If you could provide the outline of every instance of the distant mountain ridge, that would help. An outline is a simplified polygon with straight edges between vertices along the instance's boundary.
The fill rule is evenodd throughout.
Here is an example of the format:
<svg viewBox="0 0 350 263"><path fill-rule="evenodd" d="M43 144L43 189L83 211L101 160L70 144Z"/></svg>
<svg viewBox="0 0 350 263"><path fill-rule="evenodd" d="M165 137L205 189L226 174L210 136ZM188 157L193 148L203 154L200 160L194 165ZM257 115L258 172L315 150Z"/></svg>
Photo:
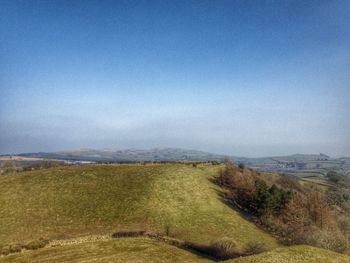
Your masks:
<svg viewBox="0 0 350 263"><path fill-rule="evenodd" d="M184 160L197 160L201 161L210 160L215 160L219 161L227 157L225 155L215 154L201 151L176 148L154 148L149 150L135 149L105 149L101 150L91 149L85 149L69 150L49 153L45 152L17 154L20 156L66 160L105 162L122 162L145 161L161 161Z"/></svg>
<svg viewBox="0 0 350 263"><path fill-rule="evenodd" d="M294 161L300 162L307 161L328 160L333 159L325 154L297 154L285 156L264 157L254 158L241 157L224 155L189 149L164 147L165 148L139 149L101 149L103 150L95 149L77 149L54 152L43 152L18 154L17 156L21 156L65 160L87 161L104 162L123 162L146 161L164 161L187 160L193 161L195 160L202 161L213 160L220 161L226 158L239 162L245 163L271 161L287 162Z"/></svg>

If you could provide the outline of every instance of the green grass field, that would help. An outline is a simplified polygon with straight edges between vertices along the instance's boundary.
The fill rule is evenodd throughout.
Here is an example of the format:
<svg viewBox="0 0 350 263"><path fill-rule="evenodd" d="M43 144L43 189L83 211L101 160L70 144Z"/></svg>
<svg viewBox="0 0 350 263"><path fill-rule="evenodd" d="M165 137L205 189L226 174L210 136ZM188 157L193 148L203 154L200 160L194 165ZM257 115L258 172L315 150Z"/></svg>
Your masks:
<svg viewBox="0 0 350 263"><path fill-rule="evenodd" d="M322 249L308 246L293 246L291 247L277 248L271 251L251 256L239 258L232 260L226 261L224 262L237 263L350 263L350 257L348 256Z"/></svg>
<svg viewBox="0 0 350 263"><path fill-rule="evenodd" d="M45 248L34 251L27 251L22 253L14 254L1 258L0 259L0 263L15 262L21 263L28 262L49 263L53 262L62 263L68 262L72 263L83 262L94 262L98 263L103 262L184 262L212 262L199 256L187 251L159 242L152 240L140 238L126 238L124 239L115 239L110 241L96 242L92 242L49 248Z"/></svg>
<svg viewBox="0 0 350 263"><path fill-rule="evenodd" d="M131 164L129 165L95 165L60 167L11 175L0 176L0 244L10 244L45 238L49 240L63 240L94 235L111 235L114 231L129 230L144 230L166 234L172 237L202 244L207 244L223 237L229 237L235 240L240 248L250 241L257 240L262 241L267 249L271 250L282 246L273 237L258 228L222 201L220 197L220 188L210 181L217 173L219 166L200 165L196 168L190 165L178 164L149 164L145 165ZM142 238L124 238L64 245L59 247L49 247L33 251L28 251L1 257L0 262L150 262L206 262L206 259L190 252L153 240ZM282 248L281 253L286 254L285 258L289 259L288 253L298 255L298 249ZM326 252L346 260L350 258L334 253ZM307 252L305 258L313 258L313 252ZM263 256L268 258L271 254L263 254L257 256ZM239 261L243 262L259 262L257 261Z"/></svg>
<svg viewBox="0 0 350 263"><path fill-rule="evenodd" d="M121 230L134 230L145 229L151 231L164 233L167 226L171 236L184 240L207 243L224 236L232 237L242 244L258 237L270 248L278 246L276 240L256 227L253 223L247 221L220 200L219 193L220 189L208 180L217 173L218 166L202 166L195 168L189 165L180 165L176 164L164 165L99 165L63 167L4 176L0 177L0 188L3 189L0 194L0 241L5 242L23 242L42 237L49 239L63 239L94 234L110 234L114 231Z"/></svg>
<svg viewBox="0 0 350 263"><path fill-rule="evenodd" d="M123 238L114 240L91 242L81 243L55 247L49 247L34 251L26 251L22 253L14 254L0 258L0 263L7 263L11 262L24 263L29 263L33 262L42 263L52 263L50 262L63 263L68 262L72 263L93 262L97 263L118 262L152 262L156 263L169 262L206 263L215 261L208 259L194 253L160 242L144 238ZM295 246L288 248L280 248L267 252L252 256L240 258L224 261L228 263L296 263L300 262L317 263L349 263L349 257L321 249L304 246Z"/></svg>

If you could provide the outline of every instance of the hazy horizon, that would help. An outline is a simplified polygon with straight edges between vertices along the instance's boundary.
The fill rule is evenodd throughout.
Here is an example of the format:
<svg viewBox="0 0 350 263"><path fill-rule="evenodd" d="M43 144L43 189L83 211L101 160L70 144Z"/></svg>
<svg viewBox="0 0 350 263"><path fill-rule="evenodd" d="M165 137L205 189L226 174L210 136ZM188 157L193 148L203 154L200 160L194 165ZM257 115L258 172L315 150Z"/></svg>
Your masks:
<svg viewBox="0 0 350 263"><path fill-rule="evenodd" d="M286 155L298 153L324 153L333 157L350 155L350 1L93 1L4 1L0 5L0 154L33 152L80 148L129 148L146 149L160 147L172 147L249 157Z"/></svg>
<svg viewBox="0 0 350 263"><path fill-rule="evenodd" d="M167 149L182 150L195 151L204 152L212 154L235 157L252 158L276 157L295 155L299 154L304 155L316 155L325 154L333 158L339 158L344 157L349 158L350 156L340 155L330 155L325 152L291 152L286 154L268 155L249 155L251 156L239 155L231 152L212 152L201 149L185 148L174 147L164 146L157 146L159 147L145 148L137 148L133 147L129 148L111 147L99 148L91 148L87 147L73 148L57 149L50 151L39 151L42 152L49 153L66 152L89 151L91 150L96 151L112 151L135 150L139 150L143 151L158 150ZM37 152L15 152L11 153L4 153L0 154L1 155L16 155L32 153L39 153Z"/></svg>

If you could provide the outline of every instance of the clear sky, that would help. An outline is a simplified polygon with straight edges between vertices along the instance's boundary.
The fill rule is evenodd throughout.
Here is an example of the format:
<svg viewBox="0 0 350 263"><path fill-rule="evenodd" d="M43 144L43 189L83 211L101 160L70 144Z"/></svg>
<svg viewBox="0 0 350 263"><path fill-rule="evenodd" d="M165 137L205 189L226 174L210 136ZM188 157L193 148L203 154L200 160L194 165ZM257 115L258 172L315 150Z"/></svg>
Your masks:
<svg viewBox="0 0 350 263"><path fill-rule="evenodd" d="M180 147L241 156L259 156L322 152L335 156L350 154L350 1L295 1L220 1L163 1L28 1L0 0L0 153L12 153L60 150L74 148L129 148Z"/></svg>

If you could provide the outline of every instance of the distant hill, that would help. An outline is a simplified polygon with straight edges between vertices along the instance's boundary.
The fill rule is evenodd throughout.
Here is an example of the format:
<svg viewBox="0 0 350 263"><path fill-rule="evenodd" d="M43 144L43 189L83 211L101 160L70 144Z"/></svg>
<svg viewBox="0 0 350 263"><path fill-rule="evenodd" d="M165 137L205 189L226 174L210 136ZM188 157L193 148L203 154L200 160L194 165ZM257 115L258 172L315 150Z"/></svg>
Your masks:
<svg viewBox="0 0 350 263"><path fill-rule="evenodd" d="M88 161L103 162L123 162L146 161L160 161L183 160L188 160L192 161L196 160L201 161L213 160L220 161L226 158L228 158L237 162L247 163L252 163L281 162L292 162L323 161L332 159L328 155L322 154L297 154L285 156L266 157L256 158L251 158L223 155L225 154L218 154L195 150L179 148L154 148L152 149L104 149L100 150L96 149L81 149L52 152L23 153L15 156L21 156L35 158L46 158L64 160Z"/></svg>
<svg viewBox="0 0 350 263"><path fill-rule="evenodd" d="M342 174L350 176L350 158L346 157L338 158L332 158L324 153L316 154L296 154L284 156L263 157L253 158L230 156L202 151L188 149L164 147L165 148L141 149L81 149L67 150L55 152L43 152L25 153L14 155L4 155L0 156L0 163L10 160L15 162L19 166L23 166L30 165L34 162L39 162L44 159L59 160L69 163L105 162L110 163L117 162L122 163L148 161L222 161L229 158L237 164L241 163L249 167L262 171L269 171L287 174L300 177L307 177L314 176L323 178L330 170L336 171Z"/></svg>
<svg viewBox="0 0 350 263"><path fill-rule="evenodd" d="M62 151L49 153L45 152L19 154L19 156L42 158L49 158L54 159L67 160L105 162L123 162L146 161L159 161L182 160L197 160L201 161L208 160L221 160L225 158L225 155L216 154L194 150L183 149L179 148L155 148L147 150L137 149L105 149L101 150L91 149L83 149Z"/></svg>

